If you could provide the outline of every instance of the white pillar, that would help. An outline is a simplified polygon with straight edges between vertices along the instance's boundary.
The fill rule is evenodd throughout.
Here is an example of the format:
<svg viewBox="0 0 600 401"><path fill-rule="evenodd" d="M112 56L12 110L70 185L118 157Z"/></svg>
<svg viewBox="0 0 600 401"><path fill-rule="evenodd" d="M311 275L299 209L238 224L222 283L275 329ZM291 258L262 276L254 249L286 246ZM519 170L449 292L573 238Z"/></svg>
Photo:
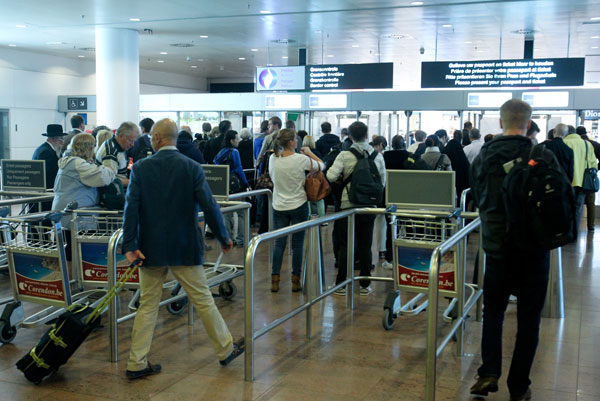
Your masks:
<svg viewBox="0 0 600 401"><path fill-rule="evenodd" d="M97 125L106 125L113 129L117 128L123 121L130 121L137 123L139 116L139 62L138 31L128 29L96 27L96 91Z"/></svg>

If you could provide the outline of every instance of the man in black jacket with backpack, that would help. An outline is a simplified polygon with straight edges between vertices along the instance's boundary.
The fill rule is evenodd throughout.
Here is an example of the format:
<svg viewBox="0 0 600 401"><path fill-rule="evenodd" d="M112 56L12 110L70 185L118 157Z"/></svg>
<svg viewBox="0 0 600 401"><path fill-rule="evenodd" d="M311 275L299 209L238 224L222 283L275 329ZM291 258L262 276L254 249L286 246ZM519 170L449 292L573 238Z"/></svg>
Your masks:
<svg viewBox="0 0 600 401"><path fill-rule="evenodd" d="M518 332L507 382L512 400L529 400L531 396L529 375L537 347L541 312L544 304L548 280L549 251L534 246L524 249L509 232L507 222L510 210L505 207L502 190L507 175L517 158L527 161L533 144L525 135L531 123L532 109L528 104L517 99L511 99L500 108L500 124L504 134L485 144L471 166L471 186L476 204L479 208L483 246L487 256L484 284L484 315L481 350L483 363L478 371L478 380L471 388L471 394L485 396L498 390L498 380L501 374L502 350L502 325L510 294L517 296L517 308ZM552 156L552 167L557 163Z"/></svg>

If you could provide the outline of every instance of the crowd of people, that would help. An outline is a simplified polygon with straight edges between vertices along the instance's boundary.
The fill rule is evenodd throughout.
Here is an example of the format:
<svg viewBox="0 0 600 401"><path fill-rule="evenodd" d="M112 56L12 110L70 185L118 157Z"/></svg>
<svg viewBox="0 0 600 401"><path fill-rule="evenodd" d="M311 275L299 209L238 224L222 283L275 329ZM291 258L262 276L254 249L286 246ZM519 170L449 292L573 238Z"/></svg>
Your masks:
<svg viewBox="0 0 600 401"><path fill-rule="evenodd" d="M508 248L499 225L504 213L498 206L501 196L500 187L489 183L489 169L538 143L539 128L531 119L531 108L522 102L514 100L506 103L501 110L502 135L483 135L469 121L450 135L443 128L430 135L420 129L409 135L415 140L408 148L404 135L395 135L389 149L386 137L374 135L369 143L368 127L359 120L335 134L329 121L321 123L319 136L296 130L295 122L274 116L260 124L260 134L253 135L247 127L235 132L230 121L224 120L214 127L209 123L202 124L202 133L193 134L188 126L177 127L169 118L156 122L146 117L138 124L124 121L114 132L104 125L87 134L81 116L71 118L72 130L67 133L57 124L48 124L45 142L36 149L32 159L45 160L47 187L55 190L54 202L41 205L43 210L61 210L75 200L80 208L101 205L109 187L114 186L128 189L124 211L124 251L129 261L142 260L141 279L142 295L134 327L127 376L134 379L161 372L160 365L151 364L147 360L161 293L161 285L169 268L181 283L200 314L220 363L226 365L244 351L244 340L234 341L211 296L201 267L205 247L203 223L198 222L197 211L202 210L212 235L226 253L234 246L243 247L246 242L241 215L222 215L210 192L200 164L229 165L231 193L248 191L254 188L270 188L273 192L272 211L275 230L305 221L313 215L324 216L329 205L336 211L367 206L382 207L387 169L454 171L457 199L466 188L472 188L474 206L480 210L483 229L483 246L488 258L484 281L484 317L481 366L478 380L470 392L481 395L496 391L500 372L502 319L510 294L518 296L519 335L508 382L513 399L529 399L529 371L534 357L548 273L548 252L517 253ZM584 170L598 167L600 144L587 137L585 126L575 127L560 123L551 130L542 145L554 154L556 162L572 185L576 203L575 224L579 226L583 205L587 205L587 229L592 233L595 223L594 194L583 190ZM366 278L381 259L383 268L392 269L392 248L391 231L384 215L355 215L355 265ZM336 220L331 235L337 271L335 285L343 284L347 275L348 234L347 219ZM303 260L304 230L291 237L291 292L300 292ZM331 196L310 203L305 188L307 174L323 172L332 189ZM274 241L270 290L279 293L287 236ZM253 204L251 222L261 233L267 231L267 202L260 195ZM521 269L528 272L527 287L514 284L511 271ZM367 296L373 291L368 279L360 280L360 295ZM64 216L63 221L70 258L70 217ZM334 294L346 295L345 287L339 287Z"/></svg>

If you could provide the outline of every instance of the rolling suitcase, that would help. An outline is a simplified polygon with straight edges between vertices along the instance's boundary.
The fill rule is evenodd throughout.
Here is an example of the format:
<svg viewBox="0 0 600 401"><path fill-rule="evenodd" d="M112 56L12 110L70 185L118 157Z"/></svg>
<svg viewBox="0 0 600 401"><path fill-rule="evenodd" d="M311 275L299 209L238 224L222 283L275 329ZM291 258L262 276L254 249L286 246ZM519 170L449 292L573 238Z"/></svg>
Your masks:
<svg viewBox="0 0 600 401"><path fill-rule="evenodd" d="M18 369L22 371L27 379L36 384L40 384L43 379L58 370L60 366L64 365L92 331L99 326L101 313L114 298L125 283L136 271L139 260L135 260L129 267L116 284L103 298L98 306L93 309L89 305L74 304L68 307L65 313L59 316L51 329L44 334L36 346L18 361L16 365Z"/></svg>

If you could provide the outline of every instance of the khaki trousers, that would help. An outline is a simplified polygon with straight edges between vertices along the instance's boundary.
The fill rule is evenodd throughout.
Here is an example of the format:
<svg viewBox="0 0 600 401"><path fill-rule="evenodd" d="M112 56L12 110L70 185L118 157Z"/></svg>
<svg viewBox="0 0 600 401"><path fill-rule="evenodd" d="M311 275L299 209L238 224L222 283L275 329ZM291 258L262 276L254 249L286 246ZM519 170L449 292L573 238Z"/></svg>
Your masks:
<svg viewBox="0 0 600 401"><path fill-rule="evenodd" d="M138 371L147 367L147 356L150 350L160 302L163 291L162 286L166 278L169 267L157 267L147 268L141 267L140 272L140 282L141 288L140 303L137 312L132 332L132 342L127 369L131 371ZM204 270L202 266L174 266L170 270L185 290L190 301L197 310L219 360L225 359L233 350L233 340L228 328L216 306L207 284Z"/></svg>

